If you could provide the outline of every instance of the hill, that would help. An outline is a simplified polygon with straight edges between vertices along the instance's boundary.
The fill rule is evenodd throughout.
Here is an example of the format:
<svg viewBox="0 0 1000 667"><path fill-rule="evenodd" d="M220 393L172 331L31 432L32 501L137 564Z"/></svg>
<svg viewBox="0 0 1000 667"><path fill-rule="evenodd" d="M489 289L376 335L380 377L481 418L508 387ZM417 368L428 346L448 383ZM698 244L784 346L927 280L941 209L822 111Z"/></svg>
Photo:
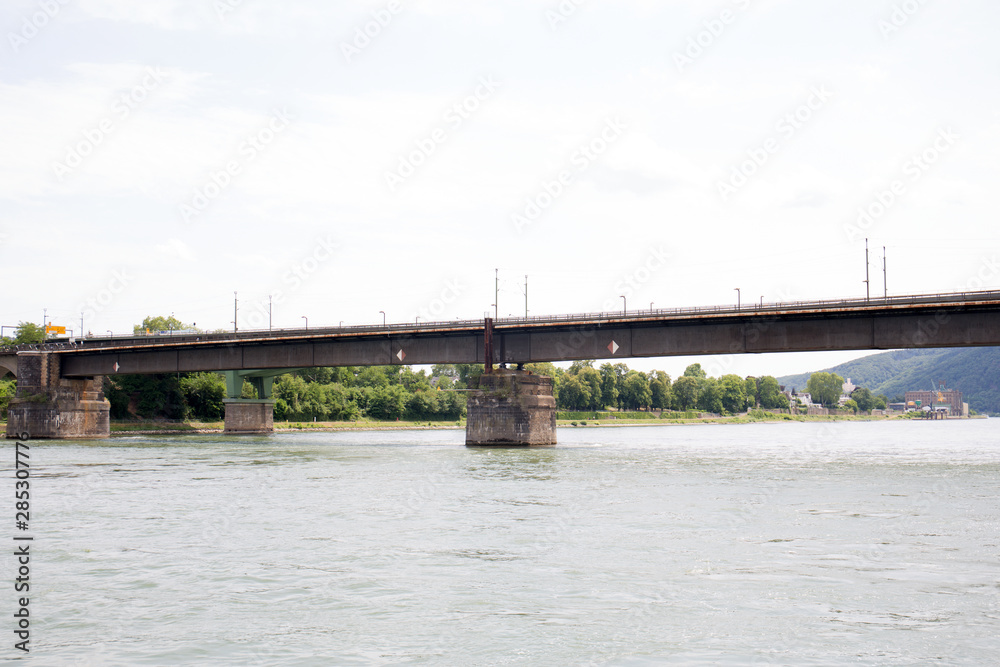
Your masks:
<svg viewBox="0 0 1000 667"><path fill-rule="evenodd" d="M1000 347L922 350L904 350L876 354L823 370L851 379L854 384L866 387L876 394L884 394L891 399L902 398L906 391L931 389L933 382L945 381L948 386L960 390L971 408L981 413L1000 415ZM779 384L804 390L811 373L780 377Z"/></svg>

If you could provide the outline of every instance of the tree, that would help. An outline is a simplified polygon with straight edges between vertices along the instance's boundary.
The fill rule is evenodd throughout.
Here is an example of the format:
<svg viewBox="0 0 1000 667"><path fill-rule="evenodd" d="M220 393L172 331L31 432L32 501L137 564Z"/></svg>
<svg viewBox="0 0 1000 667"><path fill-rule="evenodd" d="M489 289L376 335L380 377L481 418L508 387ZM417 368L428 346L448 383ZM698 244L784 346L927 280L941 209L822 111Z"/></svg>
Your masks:
<svg viewBox="0 0 1000 667"><path fill-rule="evenodd" d="M5 420L7 419L7 413L10 400L16 395L16 381L12 380L0 380L0 419Z"/></svg>
<svg viewBox="0 0 1000 667"><path fill-rule="evenodd" d="M886 395L879 395L875 397L874 408L875 409L883 410L887 409L888 401Z"/></svg>
<svg viewBox="0 0 1000 667"><path fill-rule="evenodd" d="M876 401L870 390L864 387L858 387L852 392L851 397L856 403L858 410L866 414L875 408Z"/></svg>
<svg viewBox="0 0 1000 667"><path fill-rule="evenodd" d="M591 399L589 386L580 380L578 376L572 375L568 375L561 384L559 395L559 405L565 409L572 410L587 410Z"/></svg>
<svg viewBox="0 0 1000 667"><path fill-rule="evenodd" d="M684 375L677 379L673 385L673 392L674 404L677 409L685 411L690 409L696 405L698 397L698 383L696 379L690 376Z"/></svg>
<svg viewBox="0 0 1000 667"><path fill-rule="evenodd" d="M632 369L624 378L622 388L620 392L620 400L625 408L634 410L649 406L651 401L651 393L647 377L642 373Z"/></svg>
<svg viewBox="0 0 1000 667"><path fill-rule="evenodd" d="M133 334L156 333L162 331L173 331L177 330L194 329L193 325L189 325L185 324L171 315L167 317L159 316L147 316L143 321L141 325L135 325L133 329Z"/></svg>
<svg viewBox="0 0 1000 667"><path fill-rule="evenodd" d="M224 401L226 394L226 384L224 379L216 373L195 373L180 379L180 389L187 408L187 416L203 420L217 420L224 418Z"/></svg>
<svg viewBox="0 0 1000 667"><path fill-rule="evenodd" d="M588 388L589 398L586 409L593 410L600 410L605 407L602 403L602 383L600 373L591 366L586 366L580 370L577 376Z"/></svg>
<svg viewBox="0 0 1000 667"><path fill-rule="evenodd" d="M695 363L688 366L685 370L683 376L698 379L707 379L707 372L702 368L700 363Z"/></svg>
<svg viewBox="0 0 1000 667"><path fill-rule="evenodd" d="M744 379L744 384L748 407L760 407L760 378L749 376Z"/></svg>
<svg viewBox="0 0 1000 667"><path fill-rule="evenodd" d="M654 370L649 375L649 384L651 395L651 400L650 404L652 408L662 410L669 409L672 399L671 385L670 376L662 371Z"/></svg>
<svg viewBox="0 0 1000 667"><path fill-rule="evenodd" d="M706 378L699 393L697 405L699 409L707 412L720 413L724 410L720 396L719 381L714 378Z"/></svg>
<svg viewBox="0 0 1000 667"><path fill-rule="evenodd" d="M813 401L821 404L826 407L835 408L841 395L844 381L839 375L833 374L826 372L818 372L812 374L807 384L807 391L812 397Z"/></svg>
<svg viewBox="0 0 1000 667"><path fill-rule="evenodd" d="M45 338L45 333L43 327L33 323L20 321L15 331L14 339L6 338L2 339L2 344L10 344L14 345L27 344L37 344L43 342Z"/></svg>
<svg viewBox="0 0 1000 667"><path fill-rule="evenodd" d="M843 409L850 410L855 413L859 412L859 404L852 398L844 402Z"/></svg>
<svg viewBox="0 0 1000 667"><path fill-rule="evenodd" d="M718 382L719 396L723 409L728 412L734 414L743 412L747 405L746 384L745 380L734 374L726 374Z"/></svg>
<svg viewBox="0 0 1000 667"><path fill-rule="evenodd" d="M601 397L603 406L618 406L618 386L617 375L613 367L610 363L606 363L600 366L599 372L601 376Z"/></svg>
<svg viewBox="0 0 1000 667"><path fill-rule="evenodd" d="M788 397L781 393L780 386L777 381L773 376L763 376L759 382L759 406L764 409L774 409L783 407L787 408L789 404Z"/></svg>

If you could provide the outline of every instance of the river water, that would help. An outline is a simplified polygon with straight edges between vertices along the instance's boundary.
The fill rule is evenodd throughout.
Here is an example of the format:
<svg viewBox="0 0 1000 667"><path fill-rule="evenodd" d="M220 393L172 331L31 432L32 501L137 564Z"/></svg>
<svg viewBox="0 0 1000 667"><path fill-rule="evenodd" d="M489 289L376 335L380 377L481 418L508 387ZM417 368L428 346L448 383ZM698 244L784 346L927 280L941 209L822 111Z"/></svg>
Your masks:
<svg viewBox="0 0 1000 667"><path fill-rule="evenodd" d="M104 441L32 443L31 665L1000 665L1000 420L979 421L810 423L559 429L559 447L539 449L466 449L463 431L303 433L234 438L215 436L118 437ZM14 557L0 563L6 581L14 580ZM5 612L1 636L12 637L13 618ZM19 655L8 638L0 659ZM13 609L15 595L7 585L3 608Z"/></svg>

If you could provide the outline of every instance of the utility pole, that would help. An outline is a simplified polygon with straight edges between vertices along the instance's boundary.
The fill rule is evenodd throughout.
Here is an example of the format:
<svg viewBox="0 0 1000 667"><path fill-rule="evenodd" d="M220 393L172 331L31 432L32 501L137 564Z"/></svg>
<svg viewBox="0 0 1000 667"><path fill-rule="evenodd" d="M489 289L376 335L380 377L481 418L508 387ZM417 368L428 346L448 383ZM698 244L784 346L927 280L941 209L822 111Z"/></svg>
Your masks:
<svg viewBox="0 0 1000 667"><path fill-rule="evenodd" d="M870 294L869 271L869 260L868 239L866 238L865 254L866 256L866 277L865 281L866 287L866 301L870 301Z"/></svg>
<svg viewBox="0 0 1000 667"><path fill-rule="evenodd" d="M886 260L886 248L887 247L883 246L883 263L884 285L884 297L887 301L887 272L886 265L887 267Z"/></svg>
<svg viewBox="0 0 1000 667"><path fill-rule="evenodd" d="M269 331L271 331L272 327L272 295L269 294Z"/></svg>
<svg viewBox="0 0 1000 667"><path fill-rule="evenodd" d="M84 333L84 314L85 313L81 312L80 329L80 338L84 337L83 331Z"/></svg>
<svg viewBox="0 0 1000 667"><path fill-rule="evenodd" d="M234 290L234 333L236 333L238 329L237 323L238 303L238 293Z"/></svg>
<svg viewBox="0 0 1000 667"><path fill-rule="evenodd" d="M495 299L494 301L495 315L494 319L498 319L498 267L495 271Z"/></svg>

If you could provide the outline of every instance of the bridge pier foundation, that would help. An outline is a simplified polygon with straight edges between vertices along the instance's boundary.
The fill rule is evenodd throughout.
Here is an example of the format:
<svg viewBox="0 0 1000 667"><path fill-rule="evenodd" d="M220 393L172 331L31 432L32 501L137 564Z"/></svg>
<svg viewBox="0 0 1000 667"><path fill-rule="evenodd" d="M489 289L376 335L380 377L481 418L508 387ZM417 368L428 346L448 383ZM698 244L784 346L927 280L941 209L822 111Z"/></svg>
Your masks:
<svg viewBox="0 0 1000 667"><path fill-rule="evenodd" d="M274 400L266 400L238 399L240 400L224 400L225 409L224 430L225 434L266 434L273 433L273 412Z"/></svg>
<svg viewBox="0 0 1000 667"><path fill-rule="evenodd" d="M555 405L550 377L535 375L527 371L500 369L478 377L478 383L468 395L468 409L466 439L466 446L539 446L556 444L556 428Z"/></svg>
<svg viewBox="0 0 1000 667"><path fill-rule="evenodd" d="M61 377L59 355L34 350L17 354L17 393L9 405L6 438L59 439L105 438L110 436L110 405L103 395L103 378L99 376L69 379Z"/></svg>

